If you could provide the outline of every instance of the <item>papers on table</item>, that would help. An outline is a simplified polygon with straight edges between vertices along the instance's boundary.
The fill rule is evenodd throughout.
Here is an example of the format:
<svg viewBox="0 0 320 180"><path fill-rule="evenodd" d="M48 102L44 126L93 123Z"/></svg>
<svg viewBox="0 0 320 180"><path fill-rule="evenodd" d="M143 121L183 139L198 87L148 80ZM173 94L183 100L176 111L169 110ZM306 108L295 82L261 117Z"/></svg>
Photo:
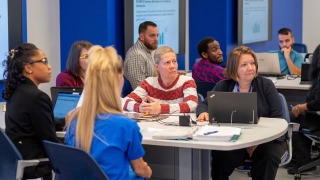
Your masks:
<svg viewBox="0 0 320 180"><path fill-rule="evenodd" d="M227 127L219 126L221 127L207 125L202 127L193 135L193 139L196 140L216 141L225 141L236 140L241 134L241 128L233 127Z"/></svg>
<svg viewBox="0 0 320 180"><path fill-rule="evenodd" d="M188 139L192 138L193 134L198 130L198 127L194 126L196 127L186 127L174 129L169 129L161 130L153 134L152 137L154 139L162 139L162 140L166 139L170 140L171 139Z"/></svg>

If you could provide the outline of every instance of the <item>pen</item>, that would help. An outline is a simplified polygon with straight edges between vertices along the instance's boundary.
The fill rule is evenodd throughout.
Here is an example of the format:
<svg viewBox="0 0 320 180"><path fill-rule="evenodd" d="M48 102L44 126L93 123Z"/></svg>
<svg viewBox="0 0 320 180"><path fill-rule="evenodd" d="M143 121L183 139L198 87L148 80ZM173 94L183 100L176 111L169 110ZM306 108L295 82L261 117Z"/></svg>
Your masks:
<svg viewBox="0 0 320 180"><path fill-rule="evenodd" d="M219 132L217 131L211 131L209 132L205 132L204 135L208 135L213 134Z"/></svg>

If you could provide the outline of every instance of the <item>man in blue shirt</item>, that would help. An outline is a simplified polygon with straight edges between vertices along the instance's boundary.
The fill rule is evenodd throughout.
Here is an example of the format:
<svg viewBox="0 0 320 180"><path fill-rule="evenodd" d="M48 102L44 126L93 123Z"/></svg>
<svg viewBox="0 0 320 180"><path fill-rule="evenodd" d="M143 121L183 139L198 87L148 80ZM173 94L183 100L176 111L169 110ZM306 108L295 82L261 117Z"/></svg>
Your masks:
<svg viewBox="0 0 320 180"><path fill-rule="evenodd" d="M281 73L286 74L301 74L301 65L304 61L302 55L294 50L293 50L292 46L294 42L294 38L291 29L287 28L283 28L278 31L278 38L280 50L275 51L273 51L278 53L279 57L279 58Z"/></svg>

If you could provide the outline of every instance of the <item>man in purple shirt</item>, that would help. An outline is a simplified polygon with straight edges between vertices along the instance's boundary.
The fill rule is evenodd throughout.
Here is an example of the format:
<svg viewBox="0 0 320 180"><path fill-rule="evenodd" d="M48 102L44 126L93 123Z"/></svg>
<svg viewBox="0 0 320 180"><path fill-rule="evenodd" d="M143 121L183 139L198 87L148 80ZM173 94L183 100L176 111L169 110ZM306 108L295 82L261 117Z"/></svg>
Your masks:
<svg viewBox="0 0 320 180"><path fill-rule="evenodd" d="M192 76L195 81L199 81L215 83L219 82L221 80L226 79L223 74L224 70L225 69L221 67L217 64L220 64L223 60L223 55L222 57L223 52L221 51L219 42L213 38L211 37L206 37L199 42L198 47L198 52L202 59L195 63L192 70Z"/></svg>

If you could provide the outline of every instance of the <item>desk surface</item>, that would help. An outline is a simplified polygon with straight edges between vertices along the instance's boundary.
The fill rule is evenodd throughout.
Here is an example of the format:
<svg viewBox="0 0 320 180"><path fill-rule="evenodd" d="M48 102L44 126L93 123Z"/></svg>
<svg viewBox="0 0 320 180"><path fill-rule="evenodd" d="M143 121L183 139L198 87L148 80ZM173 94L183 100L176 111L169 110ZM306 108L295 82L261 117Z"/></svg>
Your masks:
<svg viewBox="0 0 320 180"><path fill-rule="evenodd" d="M309 89L311 85L300 85L301 78L297 78L292 80L288 80L286 76L284 79L278 79L275 77L268 77L268 79L272 80L274 83L276 88L279 89L286 89L303 90L309 90Z"/></svg>
<svg viewBox="0 0 320 180"><path fill-rule="evenodd" d="M239 125L239 127L242 127L242 134L239 139L235 142L227 142L207 141L203 141L187 140L189 141L181 140L158 140L152 139L152 133L150 133L150 128L169 129L175 130L178 128L187 128L189 127L173 126L166 126L156 122L142 122L138 123L141 129L143 137L143 144L152 145L166 146L179 147L199 149L216 150L230 150L239 149L252 146L257 145L268 142L280 137L286 133L288 125L284 119L272 118L261 118L258 124ZM169 118L178 118L177 116L173 116Z"/></svg>
<svg viewBox="0 0 320 180"><path fill-rule="evenodd" d="M284 119L272 118L260 118L259 124L242 124L238 126L235 123L234 126L238 127L242 127L242 134L239 139L235 142L229 142L207 141L183 140L158 140L152 139L153 130L158 129L169 129L176 130L180 128L189 128L191 127L172 126L168 126L161 124L157 122L142 122L138 123L142 133L143 137L142 144L163 146L178 147L199 149L216 150L230 150L239 149L252 146L257 145L271 141L280 137L286 133L288 125ZM57 132L57 137L64 137L64 132ZM178 116L169 116L173 121L178 120ZM193 113L192 116L196 116Z"/></svg>

